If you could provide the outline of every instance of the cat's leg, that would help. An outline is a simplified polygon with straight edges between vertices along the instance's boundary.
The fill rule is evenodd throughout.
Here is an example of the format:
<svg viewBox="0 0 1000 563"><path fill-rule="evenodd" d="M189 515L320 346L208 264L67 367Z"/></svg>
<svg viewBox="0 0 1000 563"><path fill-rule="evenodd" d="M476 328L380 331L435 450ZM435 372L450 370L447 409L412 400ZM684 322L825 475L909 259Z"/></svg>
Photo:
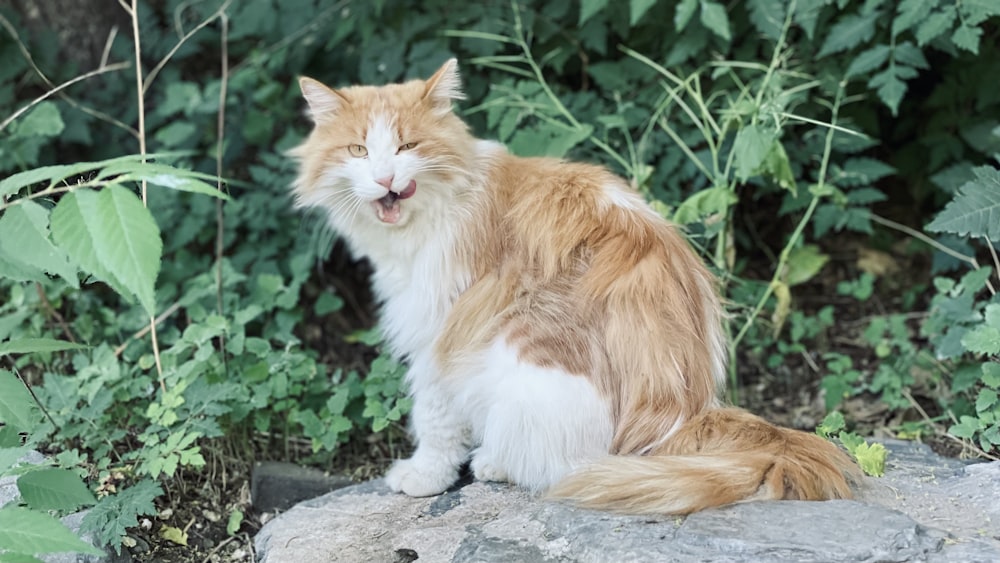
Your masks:
<svg viewBox="0 0 1000 563"><path fill-rule="evenodd" d="M441 386L426 384L419 376L410 378L413 389L414 404L410 416L411 429L417 443L416 452L408 459L396 461L385 477L386 484L394 491L417 497L432 496L443 492L457 480L459 467L469 458L469 433L467 423L454 406L452 398ZM412 369L423 369L416 361Z"/></svg>
<svg viewBox="0 0 1000 563"><path fill-rule="evenodd" d="M489 350L484 370L478 378L485 414L474 427L478 448L474 451L471 466L477 479L491 481L510 481L536 491L544 490L572 471L609 453L613 432L608 402L586 377L571 374L557 368L545 368L520 360L515 351L505 344L499 342Z"/></svg>

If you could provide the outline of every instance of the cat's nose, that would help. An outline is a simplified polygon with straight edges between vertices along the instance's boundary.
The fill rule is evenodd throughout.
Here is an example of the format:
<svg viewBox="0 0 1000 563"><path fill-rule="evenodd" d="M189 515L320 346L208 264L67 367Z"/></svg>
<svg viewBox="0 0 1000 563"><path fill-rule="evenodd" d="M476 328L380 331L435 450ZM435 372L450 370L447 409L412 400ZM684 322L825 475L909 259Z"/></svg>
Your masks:
<svg viewBox="0 0 1000 563"><path fill-rule="evenodd" d="M374 181L387 189L391 189L392 183L394 179L394 175L390 175L376 180Z"/></svg>

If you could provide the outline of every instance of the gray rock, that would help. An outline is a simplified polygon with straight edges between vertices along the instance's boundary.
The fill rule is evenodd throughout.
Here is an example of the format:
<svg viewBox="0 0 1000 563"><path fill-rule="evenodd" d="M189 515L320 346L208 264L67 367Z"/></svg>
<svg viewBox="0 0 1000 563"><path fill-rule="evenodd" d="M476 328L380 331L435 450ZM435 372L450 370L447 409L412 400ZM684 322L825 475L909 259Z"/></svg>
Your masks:
<svg viewBox="0 0 1000 563"><path fill-rule="evenodd" d="M1000 562L1000 462L967 466L960 461L941 458L919 444L889 441L890 458L885 479L870 479L861 487L858 500L821 502L753 502L704 511L685 518L624 516L585 510L540 499L509 485L476 482L460 486L436 497L417 499L391 493L381 480L356 485L301 503L266 524L255 539L259 561L275 563L398 561L463 562L692 562Z"/></svg>
<svg viewBox="0 0 1000 563"><path fill-rule="evenodd" d="M353 482L347 476L332 476L315 469L303 467L291 463L270 461L257 464L252 472L251 481L251 498L254 509L259 512L269 512L288 509L297 502L318 496L331 491L351 485Z"/></svg>

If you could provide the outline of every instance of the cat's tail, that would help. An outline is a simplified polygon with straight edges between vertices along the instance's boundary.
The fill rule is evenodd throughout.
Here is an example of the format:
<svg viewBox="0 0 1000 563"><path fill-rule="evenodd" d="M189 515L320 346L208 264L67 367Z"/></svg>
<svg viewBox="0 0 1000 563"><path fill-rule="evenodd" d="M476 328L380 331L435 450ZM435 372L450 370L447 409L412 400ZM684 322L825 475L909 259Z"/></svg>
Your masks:
<svg viewBox="0 0 1000 563"><path fill-rule="evenodd" d="M547 493L550 498L564 499L584 507L633 514L686 514L711 507L752 500L819 500L852 498L851 484L860 479L860 472L852 460L832 443L816 435L772 425L760 418L738 409L715 409L690 419L667 441L647 455L608 456L569 475Z"/></svg>

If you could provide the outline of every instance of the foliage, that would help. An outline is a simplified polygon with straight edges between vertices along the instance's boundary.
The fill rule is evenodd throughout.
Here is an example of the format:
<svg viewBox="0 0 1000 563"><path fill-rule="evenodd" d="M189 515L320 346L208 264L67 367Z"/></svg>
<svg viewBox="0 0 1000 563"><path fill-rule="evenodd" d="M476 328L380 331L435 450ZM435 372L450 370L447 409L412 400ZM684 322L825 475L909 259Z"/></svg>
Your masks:
<svg viewBox="0 0 1000 563"><path fill-rule="evenodd" d="M587 159L608 164L645 194L659 213L681 224L719 275L732 309L732 340L772 371L800 356L815 360L827 411L854 395L878 396L892 411L913 413L913 389L929 385L937 395L926 425L950 421L950 434L989 452L1000 444L996 332L1000 324L991 271L975 261L996 245L998 171L987 160L1000 153L1000 91L992 85L999 8L988 2L849 0L748 1L656 0L459 4L443 0L379 2L161 1L137 4L138 37L115 36L95 74L52 95L53 87L80 76L81 69L52 45L52 33L15 34L20 18L0 7L4 20L16 20L0 38L0 356L0 473L26 478L16 510L39 516L96 503L86 524L99 541L115 545L184 471L201 471L220 444L249 458L260 446L306 437L314 460L327 459L358 433L397 431L411 404L401 393L402 365L374 352L359 366L334 353L347 341L378 347L378 333L365 326L326 327L323 320L358 307L338 291L356 277L352 266L315 268L330 253L334 234L288 209L292 164L283 154L307 131L294 77L304 73L334 84L381 83L430 74L449 55L462 60L468 99L462 111L478 134L505 142L517 153ZM898 239L899 224L879 214L903 218L908 237L932 244L938 276L926 292L909 288L909 306L864 320L856 340L877 362L867 366L825 337L848 316L832 303L808 310L797 298L838 265L842 242L862 240L885 251ZM872 303L892 280L878 274L851 272L832 297L852 307ZM33 467L16 462L30 446L52 454L52 461ZM837 430L828 430L863 459L879 457ZM952 234L937 241L916 230L949 201L927 230ZM244 512L233 505L228 528L236 534ZM31 540L21 537L3 548L32 551ZM734 354L730 381L735 394L742 383ZM928 300L928 313L914 319L910 308ZM951 277L960 263L975 264L970 273Z"/></svg>

